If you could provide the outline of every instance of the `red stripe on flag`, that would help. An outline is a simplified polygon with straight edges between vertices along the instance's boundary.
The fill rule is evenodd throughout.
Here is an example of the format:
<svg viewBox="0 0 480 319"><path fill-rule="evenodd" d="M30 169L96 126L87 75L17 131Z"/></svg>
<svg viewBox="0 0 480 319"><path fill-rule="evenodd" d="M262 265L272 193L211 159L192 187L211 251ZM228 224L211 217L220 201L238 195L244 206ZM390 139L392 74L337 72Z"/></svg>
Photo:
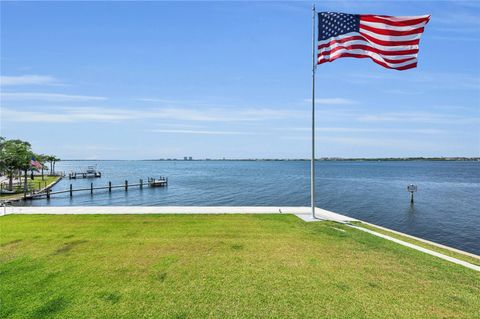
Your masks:
<svg viewBox="0 0 480 319"><path fill-rule="evenodd" d="M414 68L418 65L416 61L411 64L409 64L402 66L398 67L394 67L390 66L382 61L380 61L368 55L353 54L345 52L345 53L340 54L332 59L319 61L318 64L322 64L326 62L332 62L337 59L343 57L364 58L369 58L376 63L386 68L398 70L405 70L409 69Z"/></svg>
<svg viewBox="0 0 480 319"><path fill-rule="evenodd" d="M424 22L428 22L430 18L430 16L426 17L411 19L400 21L394 21L386 19L384 19L389 17L389 16L367 15L360 15L360 20L387 24L393 26L409 26L417 24Z"/></svg>
<svg viewBox="0 0 480 319"><path fill-rule="evenodd" d="M361 24L361 28L375 33L377 34L395 36L402 36L423 33L424 29L423 27L407 31L400 31L384 29L381 29L373 27L363 24Z"/></svg>
<svg viewBox="0 0 480 319"><path fill-rule="evenodd" d="M418 45L419 43L419 39L414 40L402 41L388 41L380 40L376 38L366 34L360 32L361 35L370 41L377 44L387 46L393 46L412 45Z"/></svg>
<svg viewBox="0 0 480 319"><path fill-rule="evenodd" d="M381 50L367 45L355 44L357 45L353 45L339 46L334 48L329 51L325 51L321 53L328 52L332 53L342 49L361 49L366 50L383 55L389 55L393 56L402 55L407 55L414 54L418 53L418 49L408 50L389 51ZM330 46L334 44L336 43L332 43Z"/></svg>
<svg viewBox="0 0 480 319"><path fill-rule="evenodd" d="M392 64L398 64L406 62L412 60L416 59L416 57L408 57L401 59L391 59L381 56L381 57L384 61L377 59L379 61L386 62ZM332 52L325 52L317 55L317 59L321 57L327 57L333 55L334 51L332 49ZM351 53L354 55L358 55L361 53ZM368 54L365 54L365 55L370 57ZM362 50L365 51L371 51L369 50ZM338 50L334 50L337 51L342 50L340 49ZM340 53L341 56L344 53ZM374 60L375 58L372 57Z"/></svg>
<svg viewBox="0 0 480 319"><path fill-rule="evenodd" d="M320 41L317 47L317 64L321 64L327 62L331 62L339 58L345 57L362 58L369 58L376 63L386 68L400 70L405 70L413 68L417 66L417 57L419 50L420 37L424 31L424 25L428 23L430 16L410 17L378 16L372 15L360 15L360 24L358 32L345 29L346 33ZM344 23L339 20L332 22L338 24L338 28L342 29ZM338 17L334 15L334 19Z"/></svg>
<svg viewBox="0 0 480 319"><path fill-rule="evenodd" d="M333 40L328 43L324 44L318 46L318 49L325 48L323 47L328 47L333 44L338 43L343 43L354 40L364 40L365 42L365 38L363 36L359 35L358 36L354 36L342 38L343 39Z"/></svg>

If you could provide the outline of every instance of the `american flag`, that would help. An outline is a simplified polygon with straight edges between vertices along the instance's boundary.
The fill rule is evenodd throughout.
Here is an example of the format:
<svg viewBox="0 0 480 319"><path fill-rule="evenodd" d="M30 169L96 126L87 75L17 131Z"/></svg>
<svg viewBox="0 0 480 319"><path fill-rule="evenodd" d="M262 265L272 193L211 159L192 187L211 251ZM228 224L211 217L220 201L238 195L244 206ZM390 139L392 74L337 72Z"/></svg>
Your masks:
<svg viewBox="0 0 480 319"><path fill-rule="evenodd" d="M424 26L428 23L430 16L404 16L364 15L329 12L319 12L318 17L318 47L317 64L331 62L341 57L370 58L376 63L390 69L404 70L416 67L419 48L420 37L424 30Z"/></svg>
<svg viewBox="0 0 480 319"><path fill-rule="evenodd" d="M35 159L35 157L32 157L30 162L30 166L37 168L42 168L42 164Z"/></svg>

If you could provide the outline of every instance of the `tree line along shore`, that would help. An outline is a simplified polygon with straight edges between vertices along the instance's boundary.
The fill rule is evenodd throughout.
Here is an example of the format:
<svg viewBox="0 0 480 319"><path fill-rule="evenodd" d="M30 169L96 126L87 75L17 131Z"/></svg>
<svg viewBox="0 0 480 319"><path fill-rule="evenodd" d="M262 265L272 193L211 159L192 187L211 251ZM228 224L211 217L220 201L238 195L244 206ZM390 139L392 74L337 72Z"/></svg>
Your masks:
<svg viewBox="0 0 480 319"><path fill-rule="evenodd" d="M41 190L56 182L59 178L59 174L55 173L55 164L61 160L57 156L37 153L32 150L32 146L29 142L17 139L7 139L0 136L0 198L5 199L9 199L23 193L25 195L29 193Z"/></svg>
<svg viewBox="0 0 480 319"><path fill-rule="evenodd" d="M331 157L321 157L316 159L316 161L480 161L480 157L390 157L368 158L353 158ZM210 158L196 159L189 159L187 160L179 158L161 158L159 159L142 159L139 161L310 161L310 159L298 158L285 159L265 158L252 158L240 159L230 158L214 159ZM129 159L95 159L94 161L129 161ZM93 161L90 159L62 159L62 161Z"/></svg>

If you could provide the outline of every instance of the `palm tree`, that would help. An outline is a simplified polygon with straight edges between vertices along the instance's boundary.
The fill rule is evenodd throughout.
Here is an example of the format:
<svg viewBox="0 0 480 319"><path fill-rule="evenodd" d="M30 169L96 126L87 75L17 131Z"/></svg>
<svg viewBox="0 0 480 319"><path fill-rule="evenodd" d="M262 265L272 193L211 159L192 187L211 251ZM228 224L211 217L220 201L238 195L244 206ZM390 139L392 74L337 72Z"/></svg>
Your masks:
<svg viewBox="0 0 480 319"><path fill-rule="evenodd" d="M60 161L60 158L59 158L54 155L52 156L53 158L52 157L53 163L53 174L55 174L55 165L57 161Z"/></svg>
<svg viewBox="0 0 480 319"><path fill-rule="evenodd" d="M48 162L49 162L50 166L50 175L53 175L53 165L55 157L54 155L45 155L45 161Z"/></svg>
<svg viewBox="0 0 480 319"><path fill-rule="evenodd" d="M59 158L54 155L45 155L45 161L50 163L50 175L54 175L55 173L55 165L57 161L60 161L60 158Z"/></svg>
<svg viewBox="0 0 480 319"><path fill-rule="evenodd" d="M44 154L39 154L35 156L38 162L42 165L41 172L42 178L42 182L44 179L44 174L45 162L49 161L48 160L48 156Z"/></svg>

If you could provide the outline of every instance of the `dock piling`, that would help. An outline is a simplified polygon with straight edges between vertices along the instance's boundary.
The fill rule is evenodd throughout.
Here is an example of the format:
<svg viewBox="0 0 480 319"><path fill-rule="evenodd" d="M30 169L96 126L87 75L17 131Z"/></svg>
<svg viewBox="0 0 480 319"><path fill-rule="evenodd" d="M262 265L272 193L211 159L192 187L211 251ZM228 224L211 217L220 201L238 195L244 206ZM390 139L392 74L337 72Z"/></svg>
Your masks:
<svg viewBox="0 0 480 319"><path fill-rule="evenodd" d="M49 188L45 187L42 191L38 192L33 192L27 195L29 199L44 197L50 199L52 195L69 193L70 198L74 197L73 196L73 192L83 191L88 192L88 190L93 197L94 193L94 190L107 190L110 194L114 188L123 188L127 193L129 187L139 187L140 190L143 190L144 186L155 187L166 187L168 184L168 179L165 177L159 177L161 179L149 178L147 183L144 182L144 179L139 179L138 183L129 184L128 180L126 180L121 184L113 185L110 180L106 186L94 187L93 182L90 183L90 187L86 187L74 189L71 182L68 189L63 190L53 191ZM4 187L2 184L0 187Z"/></svg>

